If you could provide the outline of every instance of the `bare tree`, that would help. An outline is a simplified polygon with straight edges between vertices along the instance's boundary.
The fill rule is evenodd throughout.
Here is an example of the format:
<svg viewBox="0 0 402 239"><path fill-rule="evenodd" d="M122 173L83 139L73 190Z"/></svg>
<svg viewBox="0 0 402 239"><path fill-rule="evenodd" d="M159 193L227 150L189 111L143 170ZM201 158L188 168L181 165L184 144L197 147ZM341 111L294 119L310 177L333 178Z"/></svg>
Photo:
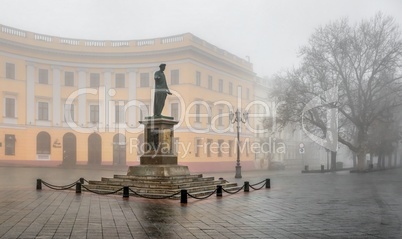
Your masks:
<svg viewBox="0 0 402 239"><path fill-rule="evenodd" d="M358 169L363 170L365 166L365 157L369 150L368 133L373 124L386 112L395 111L402 103L401 97L402 93L402 44L399 27L395 24L392 17L386 17L379 12L374 18L351 27L346 19L339 20L317 29L310 38L307 45L301 48L302 61L300 67L287 72L285 76L279 77L281 83L274 88L273 96L286 102L278 111L280 122L285 123L296 121L300 122L302 112L305 124L323 137L328 137L328 124L335 121L325 113L332 109L338 111L337 135L339 142L345 145L358 156ZM336 88L336 101L328 100L328 92L333 92ZM316 107L308 107L315 98L318 102ZM306 113L306 107L310 110ZM333 99L333 95L329 97Z"/></svg>

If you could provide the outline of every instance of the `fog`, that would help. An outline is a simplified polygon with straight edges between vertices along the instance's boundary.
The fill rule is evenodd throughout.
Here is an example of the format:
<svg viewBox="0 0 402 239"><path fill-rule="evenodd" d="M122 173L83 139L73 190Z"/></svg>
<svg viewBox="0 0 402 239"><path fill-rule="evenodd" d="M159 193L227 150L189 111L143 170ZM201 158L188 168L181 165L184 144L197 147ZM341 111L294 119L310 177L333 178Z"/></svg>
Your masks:
<svg viewBox="0 0 402 239"><path fill-rule="evenodd" d="M82 1L77 0L67 1L41 0L37 1L21 0L1 0L0 5L0 24L42 34L69 38L99 40L124 40L145 39L170 36L189 32L220 48L252 62L254 66L254 70L258 76L269 76L298 64L298 52L301 45L305 44L313 31L319 26L344 17L359 23L362 19L371 17L379 11L396 18L397 22L402 23L402 16L399 14L402 8L402 3L397 0L359 0L353 1L309 0L263 1L265 0L247 1L240 0L230 1L226 0L222 1L188 1L184 0L164 1L159 0L149 1L138 1L122 0L117 2L92 0Z"/></svg>

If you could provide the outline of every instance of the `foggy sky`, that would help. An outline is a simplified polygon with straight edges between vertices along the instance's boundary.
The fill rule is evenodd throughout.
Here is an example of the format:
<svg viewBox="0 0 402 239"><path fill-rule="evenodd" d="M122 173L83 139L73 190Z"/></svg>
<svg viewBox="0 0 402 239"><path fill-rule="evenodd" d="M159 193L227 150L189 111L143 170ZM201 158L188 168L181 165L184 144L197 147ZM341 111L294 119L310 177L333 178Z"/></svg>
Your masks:
<svg viewBox="0 0 402 239"><path fill-rule="evenodd" d="M258 76L269 76L279 71L292 67L298 63L297 53L300 46L307 43L308 38L318 26L346 17L353 23L372 17L379 11L394 17L402 28L402 1L398 0L268 0L164 0L149 0L145 1L133 0L29 0L0 0L0 24L42 34L72 38L98 40L132 40L162 37L190 32L216 46L245 59L249 57Z"/></svg>

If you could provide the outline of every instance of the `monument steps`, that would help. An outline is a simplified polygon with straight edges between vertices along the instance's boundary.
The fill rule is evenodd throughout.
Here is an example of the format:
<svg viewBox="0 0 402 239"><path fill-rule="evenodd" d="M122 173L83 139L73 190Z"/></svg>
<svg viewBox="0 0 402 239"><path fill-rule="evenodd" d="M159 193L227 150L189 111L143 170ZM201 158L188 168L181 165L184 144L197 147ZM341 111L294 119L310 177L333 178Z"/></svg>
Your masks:
<svg viewBox="0 0 402 239"><path fill-rule="evenodd" d="M175 190L153 189L142 188L130 187L130 189L138 193L139 194L146 196L158 197L159 196L168 196L181 191L180 190L180 189ZM188 193L192 194L194 196L198 196L202 195L209 194L215 190L216 189L216 185L212 186L196 187L189 188L186 188ZM117 190L121 188L120 186L114 186L108 185L110 186L100 185L86 185L87 188L91 190L95 190L98 192L112 192ZM236 190L239 188L236 184L232 183L228 184L223 184L222 187L229 191L232 190ZM130 194L134 195L131 191ZM118 192L121 194L122 192L123 191Z"/></svg>
<svg viewBox="0 0 402 239"><path fill-rule="evenodd" d="M122 188L124 186L129 186L130 189L142 195L152 197L157 197L168 196L178 192L182 189L187 189L187 192L195 196L200 196L208 194L215 190L218 185L222 185L222 187L228 190L234 190L239 188L236 183L230 183L225 180L214 180L214 177L209 177L203 178L202 175L192 175L169 177L138 177L119 175L115 175L114 178L102 178L101 181L90 180L88 185L84 186L90 190L95 190L99 192L112 192Z"/></svg>

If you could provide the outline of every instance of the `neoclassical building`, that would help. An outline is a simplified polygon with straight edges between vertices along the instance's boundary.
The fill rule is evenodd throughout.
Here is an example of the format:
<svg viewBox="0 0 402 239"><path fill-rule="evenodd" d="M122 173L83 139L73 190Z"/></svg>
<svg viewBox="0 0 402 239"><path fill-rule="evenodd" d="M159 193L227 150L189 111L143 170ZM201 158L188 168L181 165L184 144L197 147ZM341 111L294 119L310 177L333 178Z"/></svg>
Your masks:
<svg viewBox="0 0 402 239"><path fill-rule="evenodd" d="M0 109L2 113L0 120L0 162L57 165L136 165L143 150L143 127L139 122L144 117L152 114L152 103L154 82L153 75L160 63L167 63L165 74L173 95L168 97L162 114L172 116L179 122L175 129L175 146L180 164L188 165L192 171L219 170L233 171L236 161L236 129L230 121L229 114L239 108L253 113L254 86L255 74L251 63L211 44L189 33L156 39L111 41L74 39L45 35L0 25ZM255 156L251 146L255 134L252 129L254 124L252 117L243 125L240 139L242 168L254 168Z"/></svg>

